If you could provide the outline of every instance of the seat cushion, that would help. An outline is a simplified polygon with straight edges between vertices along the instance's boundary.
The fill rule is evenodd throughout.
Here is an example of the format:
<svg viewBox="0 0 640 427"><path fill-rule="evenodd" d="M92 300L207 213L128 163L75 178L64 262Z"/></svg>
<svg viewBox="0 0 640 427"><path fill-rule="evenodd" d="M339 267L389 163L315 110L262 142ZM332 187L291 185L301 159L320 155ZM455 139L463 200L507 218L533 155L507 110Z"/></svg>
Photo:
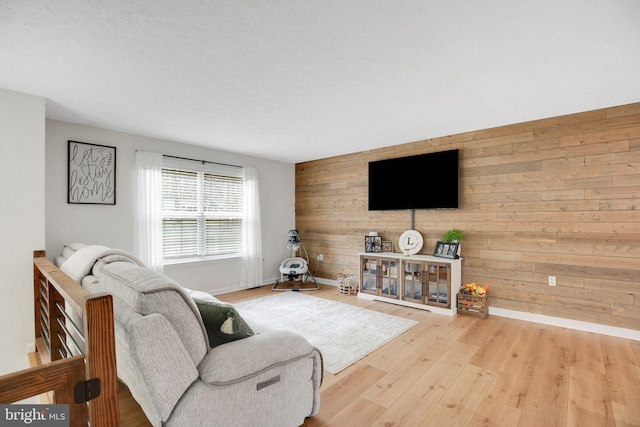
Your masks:
<svg viewBox="0 0 640 427"><path fill-rule="evenodd" d="M214 386L224 386L240 382L257 375L275 366L304 358L310 358L314 354L319 352L305 339L300 335L287 331L269 331L264 333L228 343L212 349L203 360L198 367L200 378L204 383Z"/></svg>

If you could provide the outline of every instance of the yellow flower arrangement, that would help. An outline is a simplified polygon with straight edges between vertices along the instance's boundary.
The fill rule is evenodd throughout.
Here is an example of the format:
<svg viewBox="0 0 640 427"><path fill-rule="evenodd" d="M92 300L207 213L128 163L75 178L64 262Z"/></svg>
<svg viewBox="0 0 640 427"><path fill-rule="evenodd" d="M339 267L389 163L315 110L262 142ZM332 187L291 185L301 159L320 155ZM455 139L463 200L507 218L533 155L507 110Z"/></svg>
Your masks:
<svg viewBox="0 0 640 427"><path fill-rule="evenodd" d="M476 296L485 296L487 292L488 288L488 286L483 286L477 285L474 281L473 283L467 284L463 284L460 289L460 292L464 294Z"/></svg>

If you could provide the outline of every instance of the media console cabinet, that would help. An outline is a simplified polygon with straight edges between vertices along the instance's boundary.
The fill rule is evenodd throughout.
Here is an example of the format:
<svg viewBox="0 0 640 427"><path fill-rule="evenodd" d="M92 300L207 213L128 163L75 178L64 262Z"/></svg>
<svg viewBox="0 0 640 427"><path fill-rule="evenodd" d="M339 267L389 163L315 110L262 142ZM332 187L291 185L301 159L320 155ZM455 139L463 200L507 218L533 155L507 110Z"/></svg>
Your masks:
<svg viewBox="0 0 640 427"><path fill-rule="evenodd" d="M453 316L457 314L456 297L461 285L461 259L452 259L436 257L428 255L414 255L406 256L400 253L359 253L359 286L358 297L366 299L384 301L430 311L436 313Z"/></svg>

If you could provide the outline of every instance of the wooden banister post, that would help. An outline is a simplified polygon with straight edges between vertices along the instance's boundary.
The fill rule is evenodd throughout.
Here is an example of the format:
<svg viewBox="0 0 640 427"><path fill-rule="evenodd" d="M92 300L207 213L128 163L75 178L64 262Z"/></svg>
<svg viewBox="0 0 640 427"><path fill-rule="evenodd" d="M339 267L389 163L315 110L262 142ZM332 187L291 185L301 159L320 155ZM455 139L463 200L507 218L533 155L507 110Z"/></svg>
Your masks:
<svg viewBox="0 0 640 427"><path fill-rule="evenodd" d="M90 401L90 416L92 427L119 426L119 413L117 391L117 382L113 310L113 303L111 295L100 295L95 297L88 298L85 305L86 323L85 337L87 337L85 353L87 364L87 379L99 378L101 391L98 397Z"/></svg>

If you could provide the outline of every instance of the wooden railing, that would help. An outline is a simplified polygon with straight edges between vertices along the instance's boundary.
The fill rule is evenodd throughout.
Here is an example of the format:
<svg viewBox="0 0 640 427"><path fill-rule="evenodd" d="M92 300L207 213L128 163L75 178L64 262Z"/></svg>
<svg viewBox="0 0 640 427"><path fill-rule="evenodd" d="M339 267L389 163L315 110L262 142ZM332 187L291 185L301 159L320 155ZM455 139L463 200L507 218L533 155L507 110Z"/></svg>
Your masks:
<svg viewBox="0 0 640 427"><path fill-rule="evenodd" d="M75 427L86 426L88 421L87 403L83 401L78 403L74 400L74 390L76 385L82 383L85 378L85 364L83 355L79 355L16 372L0 377L0 403L11 403L49 392L53 390L56 403L69 403L69 425Z"/></svg>
<svg viewBox="0 0 640 427"><path fill-rule="evenodd" d="M117 426L119 422L113 310L112 296L106 294L91 294L45 258L45 251L35 251L34 256L34 313L36 350L43 365L0 377L0 403L11 403L30 397L53 391L53 403L69 404L71 425L87 425L88 420L92 426Z"/></svg>

